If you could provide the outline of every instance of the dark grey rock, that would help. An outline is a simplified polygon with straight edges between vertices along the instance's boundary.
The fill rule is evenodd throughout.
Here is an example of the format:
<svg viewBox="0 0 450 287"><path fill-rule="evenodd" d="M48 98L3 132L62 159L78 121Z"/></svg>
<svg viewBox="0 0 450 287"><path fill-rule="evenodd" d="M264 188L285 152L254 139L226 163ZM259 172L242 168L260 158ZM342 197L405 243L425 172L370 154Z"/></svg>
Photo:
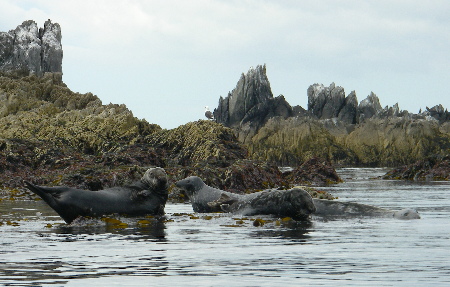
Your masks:
<svg viewBox="0 0 450 287"><path fill-rule="evenodd" d="M440 104L430 108L426 107L426 112L425 110L424 114L432 117L441 122L448 121L450 120L450 112L446 109Z"/></svg>
<svg viewBox="0 0 450 287"><path fill-rule="evenodd" d="M218 123L237 129L239 133L244 133L240 138L246 138L248 135L252 135L272 117L281 117L286 118L292 116L293 112L292 108L282 95L274 98L271 89L266 73L266 69L265 65L259 65L255 68L250 68L246 75L242 74L235 88L230 92L226 98L220 97L218 106L214 111L214 117Z"/></svg>
<svg viewBox="0 0 450 287"><path fill-rule="evenodd" d="M34 74L38 76L43 76L45 72L62 73L62 62L63 54L61 42L61 29L59 24L50 22L51 20L46 21L44 27L39 29L36 23L32 19L24 22L15 29L8 32L0 32L0 71L10 73L17 73L26 75L30 74Z"/></svg>
<svg viewBox="0 0 450 287"><path fill-rule="evenodd" d="M339 112L338 119L344 123L347 124L356 124L357 118L357 113L358 103L355 91L352 91L345 99L345 103L341 110Z"/></svg>
<svg viewBox="0 0 450 287"><path fill-rule="evenodd" d="M364 119L367 119L372 117L382 111L382 108L380 104L379 99L372 91L371 94L365 99L361 101L358 107L359 119L360 123L364 121Z"/></svg>

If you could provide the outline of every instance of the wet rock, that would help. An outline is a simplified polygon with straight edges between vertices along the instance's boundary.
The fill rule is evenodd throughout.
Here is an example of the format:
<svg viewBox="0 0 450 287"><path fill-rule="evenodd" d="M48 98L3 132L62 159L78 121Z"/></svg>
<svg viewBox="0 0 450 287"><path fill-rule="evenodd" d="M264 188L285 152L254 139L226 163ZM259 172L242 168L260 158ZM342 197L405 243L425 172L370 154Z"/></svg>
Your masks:
<svg viewBox="0 0 450 287"><path fill-rule="evenodd" d="M428 157L424 159L419 160L412 164L403 166L392 170L385 174L382 178L385 179L393 179L416 180L426 181L433 180L450 180L450 154L445 156L434 156Z"/></svg>
<svg viewBox="0 0 450 287"><path fill-rule="evenodd" d="M330 162L324 160L317 157L313 157L291 171L286 173L285 176L288 181L292 183L307 183L317 185L319 185L342 182L342 179L338 175L333 167Z"/></svg>

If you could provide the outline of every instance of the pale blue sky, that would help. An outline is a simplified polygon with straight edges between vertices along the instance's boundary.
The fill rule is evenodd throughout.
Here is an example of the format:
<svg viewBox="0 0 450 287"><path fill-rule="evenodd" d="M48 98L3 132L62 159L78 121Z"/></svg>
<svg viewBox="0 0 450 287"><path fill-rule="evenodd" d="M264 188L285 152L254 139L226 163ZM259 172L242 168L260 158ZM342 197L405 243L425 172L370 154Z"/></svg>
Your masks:
<svg viewBox="0 0 450 287"><path fill-rule="evenodd" d="M34 19L41 28L48 18L62 26L63 64L64 82L75 92L93 92L105 103L124 103L138 117L166 128L172 128L203 117L204 106L217 107L219 96L226 96L235 86L241 74L253 66L265 63L274 96L283 94L291 105L300 105L307 109L307 88L314 83L322 83L327 86L332 82L345 88L347 95L354 89L360 102L372 91L378 95L382 106L399 104L400 108L414 112L440 103L450 109L450 16L450 1L383 0L371 1L350 0L274 1L200 1L88 0L44 0L40 1L0 0L0 32L13 29L25 20Z"/></svg>

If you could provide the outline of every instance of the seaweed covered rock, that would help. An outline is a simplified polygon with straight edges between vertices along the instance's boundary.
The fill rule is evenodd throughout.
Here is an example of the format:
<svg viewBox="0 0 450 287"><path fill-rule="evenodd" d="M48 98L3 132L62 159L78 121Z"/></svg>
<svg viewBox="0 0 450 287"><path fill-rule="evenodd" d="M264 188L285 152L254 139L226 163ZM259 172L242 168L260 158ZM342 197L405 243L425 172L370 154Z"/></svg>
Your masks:
<svg viewBox="0 0 450 287"><path fill-rule="evenodd" d="M264 160L276 163L282 166L296 166L313 157L317 157L324 158L335 163L342 164L349 163L355 160L354 154L349 150L342 146L324 127L320 122L306 118L287 118L289 119L275 118L270 119L258 132L247 145L251 158L259 160Z"/></svg>
<svg viewBox="0 0 450 287"><path fill-rule="evenodd" d="M70 146L56 142L40 140L8 139L0 139L0 185L2 190L13 189L23 189L23 179L41 185L64 185L89 190L97 190L118 185L128 184L140 178L148 166L164 166L165 163L159 152L147 146L143 146L139 144L126 146L114 152L100 155L92 155L86 154Z"/></svg>
<svg viewBox="0 0 450 287"><path fill-rule="evenodd" d="M406 165L392 170L385 174L382 178L385 179L395 179L418 180L450 180L450 154L445 156L433 156L422 159L412 164Z"/></svg>
<svg viewBox="0 0 450 287"><path fill-rule="evenodd" d="M95 153L112 150L121 144L133 143L138 139L161 129L159 126L150 124L145 121L135 118L125 105L102 105L100 99L90 93L82 94L72 92L63 84L58 74L47 74L40 79L34 75L17 79L12 77L0 77L0 138L7 138L48 140L61 142L88 153Z"/></svg>
<svg viewBox="0 0 450 287"><path fill-rule="evenodd" d="M231 161L247 158L247 150L242 144L238 142L233 130L232 130L212 121L200 120L195 122L191 122L174 129L168 130L162 130L151 134L145 137L145 142L152 146L166 151L169 164L186 166L194 164L198 162L207 161L221 165L229 165Z"/></svg>
<svg viewBox="0 0 450 287"><path fill-rule="evenodd" d="M306 161L302 164L293 170L286 173L285 176L288 181L292 183L307 183L312 184L319 185L342 182L342 180L338 175L335 170L332 166L330 162L325 160L315 157Z"/></svg>
<svg viewBox="0 0 450 287"><path fill-rule="evenodd" d="M358 160L358 164L366 166L393 166L409 164L420 159L439 154L446 154L450 149L450 137L440 131L439 123L434 120L411 119L406 117L394 117L385 119L372 118L360 125L345 138L345 146L356 154Z"/></svg>

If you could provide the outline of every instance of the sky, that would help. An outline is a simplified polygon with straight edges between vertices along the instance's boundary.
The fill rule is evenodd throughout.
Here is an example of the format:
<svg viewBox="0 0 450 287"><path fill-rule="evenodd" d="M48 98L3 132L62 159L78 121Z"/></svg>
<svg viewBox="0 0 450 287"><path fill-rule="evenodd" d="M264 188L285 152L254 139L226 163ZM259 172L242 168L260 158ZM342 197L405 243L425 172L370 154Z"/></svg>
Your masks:
<svg viewBox="0 0 450 287"><path fill-rule="evenodd" d="M328 87L332 82L344 88L347 95L355 89L359 102L372 92L378 96L383 107L398 104L401 109L416 113L421 109L439 104L450 109L450 0L366 0L278 0L274 1L254 0L177 0L63 0L0 0L0 32L14 29L25 20L35 20L40 28L48 18L61 25L63 52L63 80L72 91L82 93L91 92L99 97L103 103L126 104L136 117L169 129L203 118L206 104L212 110L217 107L220 95L224 97L234 88L242 73L246 73L250 67L266 64L267 74L274 96L283 95L292 106L299 105L307 109L307 89L311 84L321 83Z"/></svg>

